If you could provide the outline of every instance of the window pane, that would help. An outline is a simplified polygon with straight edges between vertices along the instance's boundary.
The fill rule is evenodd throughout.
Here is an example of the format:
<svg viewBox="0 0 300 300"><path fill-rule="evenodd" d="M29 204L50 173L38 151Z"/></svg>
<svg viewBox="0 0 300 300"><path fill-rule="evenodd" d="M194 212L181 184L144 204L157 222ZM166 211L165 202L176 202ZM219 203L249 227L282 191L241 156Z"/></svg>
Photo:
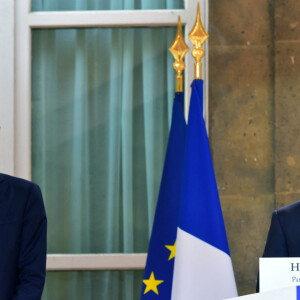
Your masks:
<svg viewBox="0 0 300 300"><path fill-rule="evenodd" d="M78 1L70 0L32 0L32 11L64 11L97 10L122 10L145 9L184 9L184 0L168 0L164 1L158 0L134 0L136 1L128 0L82 0Z"/></svg>
<svg viewBox="0 0 300 300"><path fill-rule="evenodd" d="M40 184L45 200L49 224L48 235L48 253L119 253L146 252L156 204L168 135L174 89L174 74L172 66L173 60L167 49L175 35L175 28L120 28L96 29L48 29L33 30L32 61L32 180Z"/></svg>
<svg viewBox="0 0 300 300"><path fill-rule="evenodd" d="M139 299L142 286L143 271L86 271L82 272L48 272L46 282L45 288L42 300L81 300L85 299L92 300L106 299L115 300L130 300Z"/></svg>

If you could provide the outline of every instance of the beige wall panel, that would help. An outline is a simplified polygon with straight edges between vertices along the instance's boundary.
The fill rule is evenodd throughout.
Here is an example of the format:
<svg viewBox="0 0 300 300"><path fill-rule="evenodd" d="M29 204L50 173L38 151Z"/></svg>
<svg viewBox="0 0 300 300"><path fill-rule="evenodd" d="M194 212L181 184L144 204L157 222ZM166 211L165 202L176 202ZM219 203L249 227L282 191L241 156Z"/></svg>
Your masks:
<svg viewBox="0 0 300 300"><path fill-rule="evenodd" d="M300 39L299 42L280 42L276 43L276 79L275 83L276 105L276 183L277 202L283 202L281 198L281 193L294 193L300 192ZM298 200L296 197L294 200Z"/></svg>
<svg viewBox="0 0 300 300"><path fill-rule="evenodd" d="M270 23L272 8L270 5L273 1L262 0L253 2L252 0L236 0L232 1L224 0L210 0L210 45L265 45L272 40L271 23Z"/></svg>
<svg viewBox="0 0 300 300"><path fill-rule="evenodd" d="M274 34L273 30L274 20L272 1L263 1L237 0L233 1L213 0L210 3L210 79L209 83L210 87L210 140L215 170L229 242L239 293L243 295L255 292L258 267L258 257L262 255L269 226L272 212L275 208L275 143L274 139L275 133L274 52Z"/></svg>
<svg viewBox="0 0 300 300"><path fill-rule="evenodd" d="M300 36L300 4L298 0L275 0L275 9L274 13L275 19L275 26L276 40L279 41L295 40L299 40Z"/></svg>
<svg viewBox="0 0 300 300"><path fill-rule="evenodd" d="M269 194L270 195L261 195L257 197L233 196L223 196L221 200L229 245L239 293L239 295L243 295L255 292L258 267L258 258L262 255L273 209L274 204L273 195Z"/></svg>
<svg viewBox="0 0 300 300"><path fill-rule="evenodd" d="M210 139L216 175L221 195L236 195L249 196L273 193L273 91L270 61L270 50L266 47L259 46L242 49L211 47L210 56Z"/></svg>

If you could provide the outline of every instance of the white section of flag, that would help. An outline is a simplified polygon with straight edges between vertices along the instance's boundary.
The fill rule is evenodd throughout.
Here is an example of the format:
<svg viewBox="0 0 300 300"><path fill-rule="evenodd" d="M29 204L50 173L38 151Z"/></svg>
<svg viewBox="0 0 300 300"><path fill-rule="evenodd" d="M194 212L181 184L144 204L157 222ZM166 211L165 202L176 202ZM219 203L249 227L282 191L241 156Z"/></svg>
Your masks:
<svg viewBox="0 0 300 300"><path fill-rule="evenodd" d="M221 300L233 297L237 297L237 292L231 259L229 255L205 242L178 228L177 234L176 251L172 290L172 300L195 300Z"/></svg>

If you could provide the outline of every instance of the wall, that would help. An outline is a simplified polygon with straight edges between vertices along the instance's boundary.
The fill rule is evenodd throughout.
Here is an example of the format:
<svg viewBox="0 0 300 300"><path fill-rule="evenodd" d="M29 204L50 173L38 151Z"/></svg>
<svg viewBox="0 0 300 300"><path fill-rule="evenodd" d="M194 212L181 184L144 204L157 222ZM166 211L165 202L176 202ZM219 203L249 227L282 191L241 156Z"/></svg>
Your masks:
<svg viewBox="0 0 300 300"><path fill-rule="evenodd" d="M299 132L300 128L300 67L299 63L300 55L300 3L296 0L261 0L257 1L243 0L210 0L210 45L210 74L209 78L210 90L210 139L215 169L236 278L240 295L255 292L256 279L258 268L258 257L262 254L270 222L271 213L276 208L300 199L300 173L298 169L300 161L298 150L300 146Z"/></svg>

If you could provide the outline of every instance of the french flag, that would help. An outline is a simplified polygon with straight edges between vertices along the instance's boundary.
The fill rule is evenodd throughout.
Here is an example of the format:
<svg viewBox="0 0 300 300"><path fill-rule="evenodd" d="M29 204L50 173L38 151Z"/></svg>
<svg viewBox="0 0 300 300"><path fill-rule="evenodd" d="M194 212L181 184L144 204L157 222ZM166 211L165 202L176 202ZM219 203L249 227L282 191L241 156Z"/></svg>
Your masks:
<svg viewBox="0 0 300 300"><path fill-rule="evenodd" d="M194 80L192 84L192 91L186 137L184 176L177 232L176 251L171 300L188 299L219 300L228 298L237 297L237 292L233 269L226 235L222 212L215 178L203 113L203 80Z"/></svg>

